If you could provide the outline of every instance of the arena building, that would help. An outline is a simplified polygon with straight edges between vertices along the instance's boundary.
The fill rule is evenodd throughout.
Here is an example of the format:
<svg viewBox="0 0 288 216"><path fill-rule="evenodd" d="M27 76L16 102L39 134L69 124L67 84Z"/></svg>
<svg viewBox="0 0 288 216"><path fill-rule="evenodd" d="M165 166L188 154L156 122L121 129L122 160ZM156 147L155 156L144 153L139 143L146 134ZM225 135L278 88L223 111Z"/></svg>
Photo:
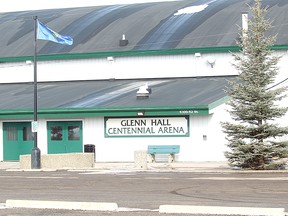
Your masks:
<svg viewBox="0 0 288 216"><path fill-rule="evenodd" d="M240 52L236 42L239 38L239 27L244 22L242 16L250 13L247 4L254 1L240 0L183 0L171 1L104 5L84 7L71 7L55 9L30 10L0 13L0 146L0 161L18 161L20 155L30 154L33 147L33 135L30 124L33 120L34 26L33 15L46 25L61 34L71 36L75 42L69 46L41 40L37 40L38 122L38 146L43 154L83 152L85 145L95 145L96 153L96 162L124 162L133 161L135 151L146 150L148 145L180 145L180 152L176 157L176 161L225 161L226 139L219 122L230 119L225 102L229 99L224 91L229 80L235 80L238 73L232 65L233 61L232 53ZM288 4L280 0L263 0L263 6L269 6L268 18L275 21L269 34L278 36L273 48L274 54L282 56L279 65L279 75L275 81L275 86L286 85L287 76L286 72L288 40L286 28L288 21L286 14ZM285 123L285 117L278 122Z"/></svg>

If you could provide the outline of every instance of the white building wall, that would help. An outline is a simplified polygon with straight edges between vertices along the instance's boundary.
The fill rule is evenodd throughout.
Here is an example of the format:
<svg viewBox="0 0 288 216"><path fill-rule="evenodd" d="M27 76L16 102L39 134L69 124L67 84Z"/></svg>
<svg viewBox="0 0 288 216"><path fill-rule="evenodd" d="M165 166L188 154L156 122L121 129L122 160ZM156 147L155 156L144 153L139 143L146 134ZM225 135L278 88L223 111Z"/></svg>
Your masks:
<svg viewBox="0 0 288 216"><path fill-rule="evenodd" d="M59 81L91 80L112 79L128 79L151 78L191 77L198 76L208 76L231 75L235 75L235 71L231 65L232 59L231 54L203 54L199 57L196 57L195 54L187 54L185 55L174 55L152 56L130 57L113 57L114 61L108 61L107 58L86 59L80 60L46 61L39 61L37 64L37 76L38 82ZM34 77L33 72L34 68L32 64L26 64L26 62L18 62L14 63L1 63L0 68L1 78L0 83L32 82ZM206 61L212 57L215 58L215 64L212 69L211 65Z"/></svg>
<svg viewBox="0 0 288 216"><path fill-rule="evenodd" d="M140 150L147 150L147 146L150 145L171 144L175 145L183 143L183 140L187 140L190 138L184 138L168 137L170 138L162 137L137 137L109 138L105 138L104 131L104 117L93 117L89 118L85 118L83 130L83 144L95 144L96 154L96 162L129 162L134 161L134 152Z"/></svg>
<svg viewBox="0 0 288 216"><path fill-rule="evenodd" d="M48 140L47 135L48 131L47 133L47 121L44 119L39 119L38 122L38 126L37 139L38 139L37 143L39 150L40 148L41 154L47 154L48 149L47 140Z"/></svg>
<svg viewBox="0 0 288 216"><path fill-rule="evenodd" d="M220 109L211 114L202 116L190 116L190 136L189 143L182 148L183 152L182 151L184 161L221 161L225 160L224 154L226 141L225 140L224 135L222 131L221 125L219 123L220 120L223 120L223 115L228 115Z"/></svg>
<svg viewBox="0 0 288 216"><path fill-rule="evenodd" d="M287 86L288 81L285 79L288 79L288 74L287 70L288 64L288 51L279 51L274 53L276 54L276 55L281 57L279 63L278 61L277 67L279 68L278 75L275 80L275 84L276 83L282 82L281 83L282 86ZM286 80L287 81L283 82L282 81Z"/></svg>
<svg viewBox="0 0 288 216"><path fill-rule="evenodd" d="M211 110L211 111L213 118L212 118L209 126L211 147L210 148L213 153L212 153L211 157L216 161L220 161L225 160L224 152L228 150L227 144L226 135L223 131L223 129L221 125L221 122L231 121L231 119L230 115L227 111L229 105L223 104L219 106Z"/></svg>
<svg viewBox="0 0 288 216"><path fill-rule="evenodd" d="M140 150L147 150L147 145L180 145L180 154L176 156L176 161L221 161L225 160L223 152L225 139L221 135L221 127L217 121L221 118L222 114L219 115L214 113L215 114L200 116L190 116L189 124L190 130L190 137L142 137L104 138L104 117L97 117L85 118L83 125L83 144L94 144L96 151L96 162L130 162L134 160L134 152ZM207 139L202 136L206 135Z"/></svg>
<svg viewBox="0 0 288 216"><path fill-rule="evenodd" d="M234 59L230 53L200 53L200 57L195 56L195 54L175 55L150 56L128 57L113 57L113 61L107 60L107 58L85 59L80 60L38 61L37 68L38 82L59 81L94 80L109 79L129 79L152 78L190 77L207 76L218 76L237 75L238 73L232 65ZM33 81L33 65L22 62L14 63L1 63L0 68L1 78L0 83L27 82ZM274 54L282 56L278 65L280 69L276 82L281 81L288 77L285 69L288 65L288 55L286 51L278 51ZM212 68L208 61L212 59L216 60Z"/></svg>
<svg viewBox="0 0 288 216"><path fill-rule="evenodd" d="M104 118L102 117L88 117L83 120L83 145L87 144L91 144L95 145L95 149L96 159L97 162L102 160L103 156L105 159L106 152L109 152L109 147L105 146L104 135ZM113 152L112 148L110 151Z"/></svg>
<svg viewBox="0 0 288 216"><path fill-rule="evenodd" d="M206 135L207 131L207 127L209 119L209 116L190 116L190 135L189 142L184 145L180 147L184 147L181 150L181 151L186 162L187 161L199 161L200 158L204 156L205 158L205 154L203 155L206 144L207 146L207 141L203 139L203 135Z"/></svg>

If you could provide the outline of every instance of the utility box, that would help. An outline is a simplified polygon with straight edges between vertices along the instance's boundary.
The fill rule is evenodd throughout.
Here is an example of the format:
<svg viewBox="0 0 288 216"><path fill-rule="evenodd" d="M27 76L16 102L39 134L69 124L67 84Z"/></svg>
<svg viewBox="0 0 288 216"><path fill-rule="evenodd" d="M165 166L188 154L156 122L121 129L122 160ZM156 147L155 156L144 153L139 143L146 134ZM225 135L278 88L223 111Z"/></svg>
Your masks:
<svg viewBox="0 0 288 216"><path fill-rule="evenodd" d="M139 150L141 151L135 151L134 154L134 165L136 169L141 169L146 170L147 168L147 151L143 150Z"/></svg>
<svg viewBox="0 0 288 216"><path fill-rule="evenodd" d="M95 145L91 144L85 144L84 147L84 152L87 153L95 153Z"/></svg>

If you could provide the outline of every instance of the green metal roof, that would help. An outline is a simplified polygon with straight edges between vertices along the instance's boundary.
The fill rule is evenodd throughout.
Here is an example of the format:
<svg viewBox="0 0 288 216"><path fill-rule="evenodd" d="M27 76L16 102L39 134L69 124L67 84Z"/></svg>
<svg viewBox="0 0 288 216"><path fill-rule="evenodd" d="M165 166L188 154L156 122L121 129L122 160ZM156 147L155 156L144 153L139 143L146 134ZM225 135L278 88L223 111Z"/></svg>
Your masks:
<svg viewBox="0 0 288 216"><path fill-rule="evenodd" d="M154 2L134 4L108 5L91 7L56 9L50 9L44 10L0 13L0 62L12 62L32 60L34 41L34 21L32 17L37 15L40 21L60 34L72 36L75 42L70 46L39 40L37 44L39 60L55 60L97 58L112 56L139 56L188 54L198 52L239 52L236 41L239 37L239 26L241 26L241 13L249 10L246 0L228 0L214 1L192 0L182 0L180 1ZM286 25L288 18L286 14L288 7L288 2L281 0L262 0L263 7L268 7L267 19L273 20L273 27L266 34L278 36L273 49L287 49L288 42ZM120 45L120 41L124 33L129 43L125 46ZM203 10L198 9L202 4ZM248 2L253 5L253 0Z"/></svg>
<svg viewBox="0 0 288 216"><path fill-rule="evenodd" d="M145 111L145 116L166 115L198 115L209 114L210 110L224 103L227 99L224 89L228 84L228 80L235 80L235 76L220 76L218 77L171 78L136 80L116 80L112 81L108 80L86 81L55 82L43 83L38 83L38 109L39 117L52 118L95 116L137 116L138 111ZM15 83L11 84L1 84L0 87L0 118L24 119L33 117L33 85L30 83ZM136 93L141 86L146 85L146 82L152 91L148 98L142 99L137 98Z"/></svg>

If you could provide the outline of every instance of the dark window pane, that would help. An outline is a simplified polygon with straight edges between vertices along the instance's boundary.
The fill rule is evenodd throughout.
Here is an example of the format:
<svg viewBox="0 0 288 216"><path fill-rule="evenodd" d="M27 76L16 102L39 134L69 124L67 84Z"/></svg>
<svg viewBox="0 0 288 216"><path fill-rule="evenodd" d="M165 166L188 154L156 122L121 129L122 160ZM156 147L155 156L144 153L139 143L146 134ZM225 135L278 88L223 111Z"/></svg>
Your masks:
<svg viewBox="0 0 288 216"><path fill-rule="evenodd" d="M12 141L17 141L18 139L18 134L17 127L16 127L11 126L7 127L7 140Z"/></svg>
<svg viewBox="0 0 288 216"><path fill-rule="evenodd" d="M51 127L51 140L62 140L63 135L62 131L62 127L60 126L53 126L55 127Z"/></svg>
<svg viewBox="0 0 288 216"><path fill-rule="evenodd" d="M80 127L78 126L68 126L68 140L80 140Z"/></svg>
<svg viewBox="0 0 288 216"><path fill-rule="evenodd" d="M34 136L32 135L34 135L31 130L31 127L23 127L23 141L29 141L33 140Z"/></svg>

